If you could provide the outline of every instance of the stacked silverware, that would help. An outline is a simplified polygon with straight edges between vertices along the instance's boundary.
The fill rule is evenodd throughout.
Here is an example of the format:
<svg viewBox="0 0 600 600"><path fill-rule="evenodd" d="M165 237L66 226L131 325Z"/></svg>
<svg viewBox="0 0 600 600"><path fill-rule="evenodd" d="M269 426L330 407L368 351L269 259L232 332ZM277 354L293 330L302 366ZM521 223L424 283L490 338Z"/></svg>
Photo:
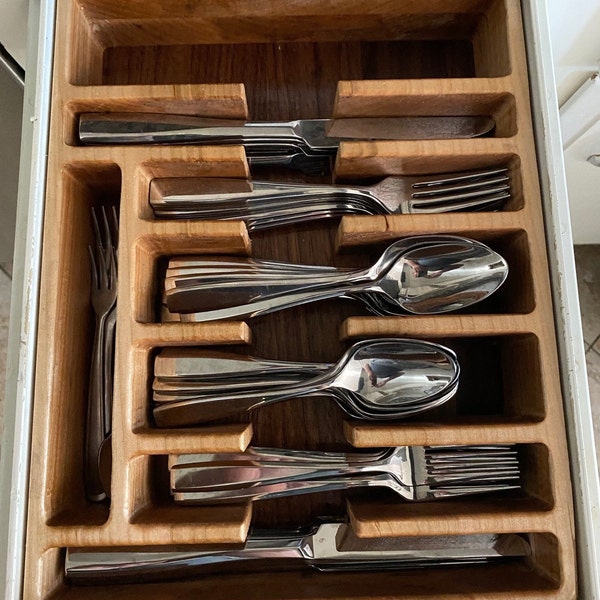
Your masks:
<svg viewBox="0 0 600 600"><path fill-rule="evenodd" d="M330 267L301 265L264 260L223 257L179 257L171 260L166 271L164 300L166 319L172 319L177 312L182 321L206 321L256 316L319 300L342 297L361 300L372 312L380 315L417 314L436 314L465 308L487 297L501 286L508 274L508 264L499 254L481 242L458 236L436 235L419 235L392 243L371 267L366 269L341 269Z"/></svg>
<svg viewBox="0 0 600 600"><path fill-rule="evenodd" d="M92 550L68 548L65 563L65 575L74 583L84 584L101 583L119 584L199 577L211 573L239 572L240 567L246 566L254 571L267 571L303 567L329 572L413 569L500 563L529 556L532 549L527 538L516 534L487 534L396 537L380 537L374 540L358 538L348 524L331 519L321 519L305 530L251 529L243 547L226 547L211 551L192 549L185 551L170 551L161 549L140 551L128 550Z"/></svg>
<svg viewBox="0 0 600 600"><path fill-rule="evenodd" d="M242 453L232 453L176 455L170 457L171 490L176 502L187 504L207 504L261 500L316 492L373 487L384 487L396 493L405 501L428 501L516 489L520 487L520 472L517 448L513 445L457 446L402 446L363 453L341 453L264 448L250 448Z"/></svg>
<svg viewBox="0 0 600 600"><path fill-rule="evenodd" d="M360 301L377 315L437 314L468 307L495 292L507 278L508 264L499 254L481 242L458 236L421 235L392 243L368 269L343 269L231 257L179 257L169 261L164 288L164 317L188 322L252 317L316 301L341 297ZM195 349L167 348L156 356L152 392L154 421L158 427L186 427L221 419L283 400L321 395L330 397L353 419L380 421L400 419L432 409L456 396L461 369L453 351L432 342L392 338L358 341L335 364L281 361ZM169 456L170 486L175 502L183 504L246 502L308 493L376 487L389 489L407 502L434 500L520 488L519 450L512 445L477 446L402 446L352 454L252 447L241 453L190 454ZM531 552L526 539L515 535L441 536L429 538L357 540L346 523L322 520L306 531L251 531L244 547L206 552L67 551L65 572L74 583L121 582L189 576L246 562L256 569L301 563L322 571L392 569L471 564L522 556ZM507 168L494 169L420 177L388 177L373 185L312 185L255 181L239 191L239 181L217 183L225 189L211 193L185 188L191 181L152 182L149 200L158 218L243 219L250 231L349 214L377 215L500 209L511 194ZM79 139L82 144L178 143L244 146L249 165L285 166L311 174L330 172L342 139L408 139L472 137L489 134L495 123L487 117L418 117L292 121L288 123L244 123L180 115L82 114L79 119ZM114 352L118 224L114 208L110 220L102 208L100 224L94 214L95 247L89 249L92 262L92 299L96 320L86 431L85 482L87 499L100 502L111 492L99 469L101 452L110 435Z"/></svg>
<svg viewBox="0 0 600 600"><path fill-rule="evenodd" d="M394 420L404 418L439 406L454 396L457 390L460 370L455 354L441 345L423 341L393 338L361 341L353 345L335 365L266 361L251 357L215 355L201 350L179 349L164 349L155 360L155 378L153 383L154 419L159 427L189 426L226 417L285 400L311 395L326 395L333 398L344 411L354 418L369 420Z"/></svg>
<svg viewBox="0 0 600 600"><path fill-rule="evenodd" d="M470 138L485 135L494 129L494 120L486 116L393 117L388 118L312 119L287 122L248 122L180 115L137 113L84 113L79 116L79 142L85 145L159 143L174 144L243 145L250 165L267 165L284 166L310 174L329 172L342 139L411 139Z"/></svg>
<svg viewBox="0 0 600 600"><path fill-rule="evenodd" d="M352 184L340 185L285 183L280 182L182 178L152 181L150 189L150 203L157 217L175 219L216 219L223 220L244 219L249 231L258 230L349 214L370 215L436 213L463 211L498 211L510 196L510 182L507 168L491 168L475 171L451 173L428 176L389 176L375 184L367 186Z"/></svg>
<svg viewBox="0 0 600 600"><path fill-rule="evenodd" d="M110 493L110 481L100 466L100 453L111 433L116 319L118 218L114 206L107 212L103 205L99 212L99 219L95 210L91 211L95 244L89 246L91 266L91 303L96 317L90 374L90 378L86 420L84 481L86 496L92 502L104 501Z"/></svg>

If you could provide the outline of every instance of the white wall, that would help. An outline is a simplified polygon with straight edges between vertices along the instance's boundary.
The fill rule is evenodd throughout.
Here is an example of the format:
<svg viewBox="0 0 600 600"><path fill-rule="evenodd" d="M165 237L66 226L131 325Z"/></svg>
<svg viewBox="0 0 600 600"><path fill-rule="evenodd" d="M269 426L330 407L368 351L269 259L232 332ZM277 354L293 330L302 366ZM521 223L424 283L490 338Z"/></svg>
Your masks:
<svg viewBox="0 0 600 600"><path fill-rule="evenodd" d="M559 101L564 110L565 104L573 95L598 69L600 58L600 0L547 0L553 48L554 61ZM590 154L600 152L600 100L597 107L597 115L595 123L588 128L585 134L565 151L565 160L574 240L576 244L600 243L600 167L592 165L586 161ZM585 118L589 119L590 113L588 108Z"/></svg>

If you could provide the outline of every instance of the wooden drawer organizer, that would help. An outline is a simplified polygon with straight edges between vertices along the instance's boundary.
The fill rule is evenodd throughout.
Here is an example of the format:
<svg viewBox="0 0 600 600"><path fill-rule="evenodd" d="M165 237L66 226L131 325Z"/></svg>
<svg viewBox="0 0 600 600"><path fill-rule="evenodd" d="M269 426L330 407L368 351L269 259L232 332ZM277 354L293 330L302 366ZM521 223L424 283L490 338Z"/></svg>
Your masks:
<svg viewBox="0 0 600 600"><path fill-rule="evenodd" d="M532 130L520 8L517 0L387 0L220 1L59 0L58 6L27 541L25 598L188 598L402 598L573 598L576 592L571 493L538 178ZM248 167L240 147L80 147L75 136L76 115L83 111L147 111L265 120L343 116L486 114L496 119L494 136L474 140L343 142L334 168L337 179L370 178L388 174L420 174L509 164L514 196L500 213L352 217L250 236L239 222L168 222L155 220L147 202L150 182L155 177L248 177ZM249 321L201 324L161 323L156 305L166 257L177 254L229 253L310 263L368 265L387 243L404 236L429 232L457 233L485 241L506 256L512 271L503 289L472 312L429 317L374 318L357 304L329 301ZM456 400L430 414L392 425L349 422L334 403L318 398L277 404L225 424L184 430L159 430L151 424L149 397L153 355L162 347L175 345L230 346L232 350L280 359L334 361L355 338L382 336L409 336L442 341L458 351L464 377ZM522 445L523 493L425 504L404 504L391 494L321 494L244 506L184 507L174 505L168 494L166 460L168 453L240 450L249 444L336 450L397 444L516 443ZM73 588L62 574L65 547L180 546L243 542L249 526L304 524L321 514L348 515L359 536L509 532L530 533L533 556L509 565L427 572L336 575L299 572L207 578L171 583L117 587ZM89 294L90 207L113 202L120 212L119 291L111 504L87 504L83 488L83 430L93 323Z"/></svg>

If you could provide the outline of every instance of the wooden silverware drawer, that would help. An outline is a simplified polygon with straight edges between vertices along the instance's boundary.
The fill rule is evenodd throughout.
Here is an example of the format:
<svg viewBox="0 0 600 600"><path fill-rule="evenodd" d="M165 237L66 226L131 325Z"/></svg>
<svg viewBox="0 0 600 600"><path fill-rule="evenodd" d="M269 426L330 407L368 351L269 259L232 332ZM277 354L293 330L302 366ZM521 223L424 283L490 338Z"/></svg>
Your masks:
<svg viewBox="0 0 600 600"><path fill-rule="evenodd" d="M25 598L178 597L200 593L210 597L403 598L466 596L493 598L574 598L577 590L570 478L541 201L532 124L520 7L518 0L375 1L232 2L117 2L113 0L62 0L58 3L43 257L26 552ZM77 139L77 119L82 112L144 112L274 121L308 118L486 115L495 120L492 136L470 139L341 142L333 173L334 180L363 180L389 175L426 174L500 166L510 169L512 196L501 212L352 216L250 234L241 221L158 221L148 202L151 180L166 177L248 177L249 169L242 146L82 146ZM506 257L511 274L500 292L471 310L436 316L375 317L356 304L330 300L246 321L203 323L161 322L161 279L168 257L185 254L228 254L336 266L369 264L385 244L405 236L432 232L464 235L486 243ZM349 420L335 404L319 398L277 404L221 424L185 429L157 429L149 409L153 357L168 346L220 347L283 360L334 361L354 340L384 335L441 341L459 354L464 380L456 399L435 411L390 425ZM344 450L392 445L519 444L524 488L515 494L409 505L383 493L329 493L247 505L199 507L176 506L168 494L168 454L243 450L250 444L301 449ZM73 587L62 575L65 547L185 547L243 542L250 526L302 525L323 514L348 517L357 535L367 538L492 532L529 534L532 555L510 564L424 572L331 574L296 572L209 577L192 581L115 587ZM102 204L116 206L120 221L115 389L112 434L113 465L110 503L88 503L83 488L83 437L93 325L88 252L93 236L89 209Z"/></svg>

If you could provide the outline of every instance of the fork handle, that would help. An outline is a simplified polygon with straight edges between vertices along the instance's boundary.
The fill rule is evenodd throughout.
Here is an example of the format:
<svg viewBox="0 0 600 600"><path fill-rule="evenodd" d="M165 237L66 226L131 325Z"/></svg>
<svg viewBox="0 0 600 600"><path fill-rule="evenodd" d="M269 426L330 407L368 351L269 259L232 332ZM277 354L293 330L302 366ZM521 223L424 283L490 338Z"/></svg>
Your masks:
<svg viewBox="0 0 600 600"><path fill-rule="evenodd" d="M306 480L292 480L281 482L261 484L250 487L221 487L183 491L173 490L174 501L179 504L212 504L217 503L250 501L279 498L310 493L328 492L339 490L348 490L367 487L390 487L391 479L386 474L372 474L359 477L337 477Z"/></svg>
<svg viewBox="0 0 600 600"><path fill-rule="evenodd" d="M167 209L172 206L179 208L191 204L194 210L200 211L204 208L210 209L217 203L219 209L239 209L258 210L264 207L272 207L281 203L285 206L289 200L293 200L301 202L334 197L357 197L374 199L373 195L368 188L355 187L342 185L276 184L265 181L253 181L251 190L242 192L205 194L199 193L179 193L175 191L165 197L152 198L152 205Z"/></svg>
<svg viewBox="0 0 600 600"><path fill-rule="evenodd" d="M294 481L317 481L323 478L328 479L385 471L380 465L349 465L321 464L307 462L304 466L298 463L270 465L237 462L228 464L209 464L199 467L172 469L171 474L171 489L181 492L208 489L220 489L243 488L259 485L269 485Z"/></svg>
<svg viewBox="0 0 600 600"><path fill-rule="evenodd" d="M101 481L98 460L100 447L105 437L105 423L104 406L105 402L104 391L104 348L106 315L97 315L90 373L90 381L87 410L84 460L84 483L86 496L90 502L100 502L107 497Z"/></svg>
<svg viewBox="0 0 600 600"><path fill-rule="evenodd" d="M197 488L236 487L245 487L259 484L263 485L287 481L314 480L325 478L336 478L378 473L383 474L388 472L390 468L388 461L390 454L394 455L397 466L409 461L408 448L395 448L383 453L353 454L310 452L304 452L301 459L292 451L288 451L289 457L286 462L285 456L281 456L275 461L257 451L252 453L246 461L236 459L190 466L176 466L171 469L171 486L178 491L191 491Z"/></svg>

